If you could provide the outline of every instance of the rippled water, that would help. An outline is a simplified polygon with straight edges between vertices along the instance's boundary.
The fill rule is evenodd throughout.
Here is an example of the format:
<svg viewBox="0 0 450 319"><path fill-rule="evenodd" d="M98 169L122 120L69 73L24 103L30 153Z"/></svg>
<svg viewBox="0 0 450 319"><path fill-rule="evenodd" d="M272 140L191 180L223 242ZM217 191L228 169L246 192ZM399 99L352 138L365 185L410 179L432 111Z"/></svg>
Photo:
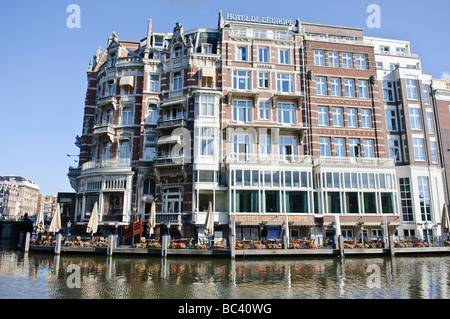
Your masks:
<svg viewBox="0 0 450 319"><path fill-rule="evenodd" d="M338 258L259 259L241 260L170 257L166 259L156 257L69 255L56 256L49 254L32 252L26 253L8 250L0 250L0 299L31 299L81 298L90 299L172 299L297 299L301 298L310 299L448 299L450 295L450 280L449 276L450 256L386 257L357 258L353 257Z"/></svg>

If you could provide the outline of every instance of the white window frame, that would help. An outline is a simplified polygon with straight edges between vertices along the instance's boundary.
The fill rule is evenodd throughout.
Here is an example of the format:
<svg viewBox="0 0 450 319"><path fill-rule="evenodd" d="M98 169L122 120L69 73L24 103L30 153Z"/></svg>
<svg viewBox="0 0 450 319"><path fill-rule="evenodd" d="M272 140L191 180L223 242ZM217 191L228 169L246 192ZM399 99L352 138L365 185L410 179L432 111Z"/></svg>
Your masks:
<svg viewBox="0 0 450 319"><path fill-rule="evenodd" d="M344 119L343 112L343 108L339 107L333 107L332 110L333 126L342 127L344 126Z"/></svg>
<svg viewBox="0 0 450 319"><path fill-rule="evenodd" d="M410 123L411 129L412 130L422 130L423 127L422 122L420 116L420 109L418 108L409 108Z"/></svg>
<svg viewBox="0 0 450 319"><path fill-rule="evenodd" d="M288 49L284 49L280 48L279 51L279 59L280 59L279 63L282 64L290 64L290 50Z"/></svg>
<svg viewBox="0 0 450 319"><path fill-rule="evenodd" d="M353 55L350 53L342 53L342 67L348 69L352 69L353 67Z"/></svg>
<svg viewBox="0 0 450 319"><path fill-rule="evenodd" d="M364 128L372 128L372 114L371 110L366 109L362 109L361 112L361 127Z"/></svg>
<svg viewBox="0 0 450 319"><path fill-rule="evenodd" d="M326 77L316 77L316 94L319 95L327 95L327 81Z"/></svg>
<svg viewBox="0 0 450 319"><path fill-rule="evenodd" d="M329 108L326 106L319 106L318 109L318 125L321 126L329 126Z"/></svg>
<svg viewBox="0 0 450 319"><path fill-rule="evenodd" d="M317 66L325 66L325 52L320 50L315 50L314 53L314 65Z"/></svg>
<svg viewBox="0 0 450 319"><path fill-rule="evenodd" d="M340 64L339 63L339 56L338 52L328 52L328 66L331 67L338 68Z"/></svg>
<svg viewBox="0 0 450 319"><path fill-rule="evenodd" d="M344 93L345 97L355 97L355 81L351 79L344 79Z"/></svg>
<svg viewBox="0 0 450 319"><path fill-rule="evenodd" d="M413 143L414 157L415 161L425 161L424 138L413 138Z"/></svg>
<svg viewBox="0 0 450 319"><path fill-rule="evenodd" d="M233 73L233 89L243 91L250 90L251 88L251 71L245 70L234 70ZM244 84L244 88L242 88L241 84Z"/></svg>
<svg viewBox="0 0 450 319"><path fill-rule="evenodd" d="M358 112L356 108L348 108L346 114L347 112L347 126L350 127L358 127Z"/></svg>
<svg viewBox="0 0 450 319"><path fill-rule="evenodd" d="M333 96L338 96L336 97L342 96L341 87L341 80L338 78L331 78L330 81L330 88L331 90L330 95Z"/></svg>
<svg viewBox="0 0 450 319"><path fill-rule="evenodd" d="M295 87L294 74L288 73L277 73L277 92L288 93L294 93L295 91ZM285 85L287 84L288 86L288 90L285 90Z"/></svg>

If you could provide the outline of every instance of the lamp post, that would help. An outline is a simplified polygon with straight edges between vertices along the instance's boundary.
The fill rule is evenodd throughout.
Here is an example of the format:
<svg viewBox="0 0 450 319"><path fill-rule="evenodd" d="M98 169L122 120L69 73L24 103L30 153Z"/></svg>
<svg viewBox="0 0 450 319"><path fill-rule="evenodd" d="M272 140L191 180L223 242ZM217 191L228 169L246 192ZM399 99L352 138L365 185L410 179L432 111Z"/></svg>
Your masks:
<svg viewBox="0 0 450 319"><path fill-rule="evenodd" d="M170 234L171 222L169 221L167 225L167 232L170 237Z"/></svg>
<svg viewBox="0 0 450 319"><path fill-rule="evenodd" d="M117 236L118 235L118 231L119 223L116 219L115 224L115 235Z"/></svg>

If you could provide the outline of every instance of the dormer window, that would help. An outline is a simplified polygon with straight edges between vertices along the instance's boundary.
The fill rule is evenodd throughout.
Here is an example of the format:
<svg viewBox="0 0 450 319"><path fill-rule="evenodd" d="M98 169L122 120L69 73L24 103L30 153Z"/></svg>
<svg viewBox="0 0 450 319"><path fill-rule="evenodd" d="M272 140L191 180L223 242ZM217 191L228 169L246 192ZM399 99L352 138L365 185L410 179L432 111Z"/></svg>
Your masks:
<svg viewBox="0 0 450 319"><path fill-rule="evenodd" d="M175 58L180 57L183 55L183 51L182 46L176 46L174 49L174 56Z"/></svg>
<svg viewBox="0 0 450 319"><path fill-rule="evenodd" d="M116 63L116 55L117 54L113 53L109 55L109 67L114 67Z"/></svg>

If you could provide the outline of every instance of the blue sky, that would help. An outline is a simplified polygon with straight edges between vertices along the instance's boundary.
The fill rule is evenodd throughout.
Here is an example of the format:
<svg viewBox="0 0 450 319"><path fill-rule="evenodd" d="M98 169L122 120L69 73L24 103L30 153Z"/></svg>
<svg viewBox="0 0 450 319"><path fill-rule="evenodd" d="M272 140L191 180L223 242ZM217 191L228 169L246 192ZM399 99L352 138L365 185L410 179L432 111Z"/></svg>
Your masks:
<svg viewBox="0 0 450 319"><path fill-rule="evenodd" d="M148 19L152 18L154 32L172 32L177 21L187 30L200 27L216 28L219 12L292 19L298 18L305 22L364 28L365 35L411 41L412 52L421 56L424 73L432 74L433 78L450 77L450 64L449 60L450 44L448 33L450 26L450 2L446 0L414 1L393 0L388 1L326 0L319 1L287 0L282 1L252 0L239 1L197 0L168 0L164 1L144 0L97 0L93 1L77 0L53 0L31 1L3 1L0 13L0 59L3 63L0 79L0 175L12 174L27 177L38 184L42 194L56 194L60 192L72 192L67 176L68 167L78 165L70 155L78 154L79 150L74 144L76 135L81 135L84 102L87 84L86 73L89 63L98 46L105 48L109 36L114 30L120 39L138 41L146 37ZM373 3L381 8L381 28L370 29L365 25L368 17L367 6ZM77 4L81 10L81 28L68 28L66 22L69 15L66 8L71 4Z"/></svg>

